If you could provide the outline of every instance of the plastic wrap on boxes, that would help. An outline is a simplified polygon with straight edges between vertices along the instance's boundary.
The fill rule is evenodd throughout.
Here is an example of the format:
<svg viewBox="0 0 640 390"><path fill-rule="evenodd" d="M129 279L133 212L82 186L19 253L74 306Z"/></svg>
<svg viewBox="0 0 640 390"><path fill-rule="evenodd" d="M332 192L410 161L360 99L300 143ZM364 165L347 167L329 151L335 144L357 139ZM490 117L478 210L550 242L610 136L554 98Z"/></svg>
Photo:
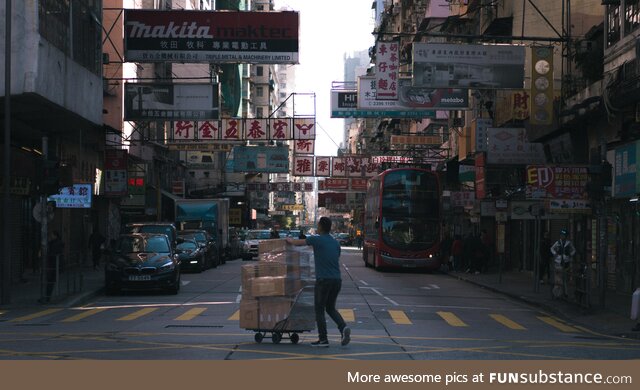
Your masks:
<svg viewBox="0 0 640 390"><path fill-rule="evenodd" d="M286 240L269 240L263 242L272 243L267 246L261 245L260 261L253 264L243 265L241 270L242 290L242 297L240 311L240 327L247 329L259 330L312 330L315 326L315 316L313 304L313 290L314 280L313 253L310 247L298 247L286 246Z"/></svg>
<svg viewBox="0 0 640 390"><path fill-rule="evenodd" d="M263 240L259 242L258 251L259 254L267 253L282 252L287 250L287 243L285 239L272 239L268 240Z"/></svg>

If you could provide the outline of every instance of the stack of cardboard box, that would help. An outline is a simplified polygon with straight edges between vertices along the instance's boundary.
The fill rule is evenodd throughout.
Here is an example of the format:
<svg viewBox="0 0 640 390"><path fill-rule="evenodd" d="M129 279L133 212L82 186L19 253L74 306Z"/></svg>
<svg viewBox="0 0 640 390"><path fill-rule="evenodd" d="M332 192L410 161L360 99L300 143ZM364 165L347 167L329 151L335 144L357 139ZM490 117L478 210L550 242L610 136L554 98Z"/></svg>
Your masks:
<svg viewBox="0 0 640 390"><path fill-rule="evenodd" d="M313 292L303 288L313 284L312 269L313 256L310 249L305 247L288 247L285 240L276 239L262 241L259 245L259 262L252 264L243 265L241 269L242 283L242 299L240 305L240 328L256 330L271 330L279 326L278 330L312 330L314 325L314 319L312 314ZM304 315L291 315L295 309L294 302Z"/></svg>

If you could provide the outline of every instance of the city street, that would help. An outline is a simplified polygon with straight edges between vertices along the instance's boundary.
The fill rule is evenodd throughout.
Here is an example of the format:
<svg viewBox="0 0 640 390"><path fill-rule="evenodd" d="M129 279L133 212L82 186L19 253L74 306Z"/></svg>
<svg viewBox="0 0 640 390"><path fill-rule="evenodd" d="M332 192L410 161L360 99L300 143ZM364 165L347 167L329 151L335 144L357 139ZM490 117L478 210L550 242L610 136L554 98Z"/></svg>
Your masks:
<svg viewBox="0 0 640 390"><path fill-rule="evenodd" d="M199 274L183 274L181 292L175 296L162 293L126 293L114 296L101 296L81 307L63 308L53 305L28 307L0 312L0 358L5 359L208 359L212 360L273 359L425 359L639 359L640 341L602 335L521 303L441 273L378 272L364 267L360 252L353 248L344 248L342 256L343 288L337 304L352 330L352 341L347 347L340 347L338 331L332 322L329 327L331 348L315 349L308 344L316 338L315 332L301 334L300 343L294 346L287 339L276 345L266 338L261 344L255 343L253 332L239 328L240 266L249 263L237 260Z"/></svg>

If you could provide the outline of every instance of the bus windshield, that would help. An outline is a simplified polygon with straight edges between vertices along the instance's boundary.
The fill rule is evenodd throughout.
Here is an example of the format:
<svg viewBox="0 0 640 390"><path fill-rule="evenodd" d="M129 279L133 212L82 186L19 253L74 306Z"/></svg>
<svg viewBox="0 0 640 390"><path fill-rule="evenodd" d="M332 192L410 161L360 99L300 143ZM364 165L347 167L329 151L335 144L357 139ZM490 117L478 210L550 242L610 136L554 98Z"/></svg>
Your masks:
<svg viewBox="0 0 640 390"><path fill-rule="evenodd" d="M439 198L437 180L434 175L426 172L411 170L401 170L388 173L384 180L382 196L382 237L385 243L394 248L405 250L425 250L431 247L439 240Z"/></svg>

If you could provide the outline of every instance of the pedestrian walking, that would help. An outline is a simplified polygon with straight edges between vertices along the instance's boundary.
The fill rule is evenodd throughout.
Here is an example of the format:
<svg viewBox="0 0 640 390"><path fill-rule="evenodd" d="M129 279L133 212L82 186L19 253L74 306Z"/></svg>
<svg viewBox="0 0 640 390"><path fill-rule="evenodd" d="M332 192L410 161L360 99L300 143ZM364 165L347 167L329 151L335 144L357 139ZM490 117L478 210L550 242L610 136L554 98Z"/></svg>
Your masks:
<svg viewBox="0 0 640 390"><path fill-rule="evenodd" d="M53 290L58 278L58 274L62 261L62 257L64 250L64 245L59 232L55 231L51 234L51 238L48 244L48 253L45 272L46 279L45 296L37 301L41 303L46 303L50 302Z"/></svg>
<svg viewBox="0 0 640 390"><path fill-rule="evenodd" d="M463 243L461 235L456 235L451 246L451 254L453 257L453 267L456 271L460 271L464 270L463 265Z"/></svg>
<svg viewBox="0 0 640 390"><path fill-rule="evenodd" d="M562 229L560 233L560 239L555 242L551 248L550 251L554 258L554 282L553 293L555 297L567 297L568 272L574 256L576 252L576 250L573 244L568 238L568 229Z"/></svg>
<svg viewBox="0 0 640 390"><path fill-rule="evenodd" d="M356 234L356 238L355 238L358 249L361 250L362 248L362 244L363 240L362 235L360 231L359 230Z"/></svg>
<svg viewBox="0 0 640 390"><path fill-rule="evenodd" d="M106 239L102 236L97 227L95 227L89 238L89 248L91 249L93 266L94 270L98 268L102 252Z"/></svg>
<svg viewBox="0 0 640 390"><path fill-rule="evenodd" d="M550 268L551 256L551 243L548 232L544 232L542 239L541 239L539 251L540 255L539 272L540 284L544 283L546 279L549 283L551 280Z"/></svg>
<svg viewBox="0 0 640 390"><path fill-rule="evenodd" d="M330 235L331 229L331 220L326 217L320 217L317 229L318 235L311 235L303 240L295 240L288 237L287 242L292 245L309 245L313 247L316 277L314 301L316 319L318 330L318 340L310 344L315 347L329 347L325 315L325 311L336 324L341 334L341 345L346 346L350 341L351 331L340 314L336 309L336 301L342 285L340 270L339 259L341 252L340 244Z"/></svg>

